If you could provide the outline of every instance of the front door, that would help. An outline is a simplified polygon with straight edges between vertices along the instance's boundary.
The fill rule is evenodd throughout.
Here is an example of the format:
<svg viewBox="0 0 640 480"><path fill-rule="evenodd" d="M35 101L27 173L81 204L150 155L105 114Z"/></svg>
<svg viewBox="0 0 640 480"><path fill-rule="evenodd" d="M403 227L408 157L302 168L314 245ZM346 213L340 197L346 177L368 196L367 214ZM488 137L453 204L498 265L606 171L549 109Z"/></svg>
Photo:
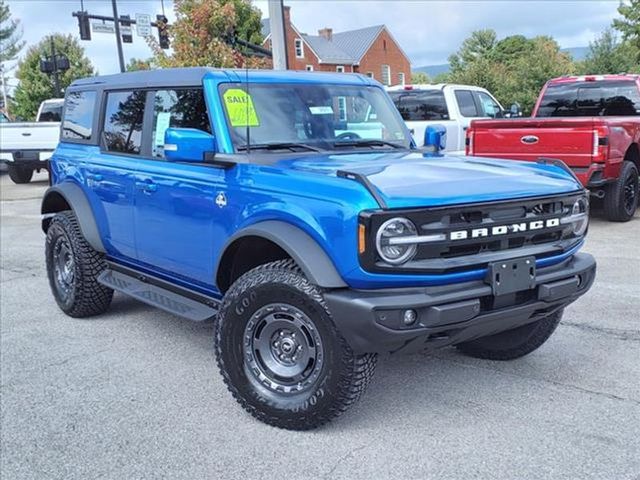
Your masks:
<svg viewBox="0 0 640 480"><path fill-rule="evenodd" d="M138 260L148 269L202 288L209 288L212 284L216 255L227 235L221 220L225 212L222 200L226 194L224 170L201 164L166 162L164 155L164 133L168 127L193 128L211 132L202 90L197 88L152 91L148 98L153 104L153 118L150 139L151 144L150 155L139 161L134 184L135 218L135 231Z"/></svg>

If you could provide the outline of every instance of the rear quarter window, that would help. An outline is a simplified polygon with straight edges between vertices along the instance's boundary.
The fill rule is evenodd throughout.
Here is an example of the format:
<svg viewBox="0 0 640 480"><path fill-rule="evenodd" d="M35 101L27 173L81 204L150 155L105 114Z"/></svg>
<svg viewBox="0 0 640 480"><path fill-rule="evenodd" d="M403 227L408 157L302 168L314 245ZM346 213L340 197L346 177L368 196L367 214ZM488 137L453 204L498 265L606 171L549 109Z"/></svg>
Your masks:
<svg viewBox="0 0 640 480"><path fill-rule="evenodd" d="M75 92L69 92L65 100L61 134L61 138L68 141L72 141L76 140L83 141L87 141L91 139L93 130L93 122L96 99L96 91L77 91Z"/></svg>

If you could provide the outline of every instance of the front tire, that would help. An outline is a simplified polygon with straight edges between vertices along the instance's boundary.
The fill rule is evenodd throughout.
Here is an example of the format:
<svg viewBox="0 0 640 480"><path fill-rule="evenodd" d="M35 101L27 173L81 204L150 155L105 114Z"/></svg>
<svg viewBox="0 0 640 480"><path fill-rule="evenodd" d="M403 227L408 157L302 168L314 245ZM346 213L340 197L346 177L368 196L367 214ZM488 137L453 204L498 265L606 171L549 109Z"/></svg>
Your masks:
<svg viewBox="0 0 640 480"><path fill-rule="evenodd" d="M33 169L27 167L23 167L9 164L8 169L9 176L12 181L17 184L25 184L30 182L32 178L33 174Z"/></svg>
<svg viewBox="0 0 640 480"><path fill-rule="evenodd" d="M90 246L83 236L74 213L70 211L64 211L55 215L51 221L47 231L45 251L47 272L50 285L53 295L59 307L69 316L79 318L93 316L105 312L110 305L114 291L97 282L98 275L107 268L103 254L96 251Z"/></svg>
<svg viewBox="0 0 640 480"><path fill-rule="evenodd" d="M608 220L619 222L626 222L632 219L638 206L639 190L638 168L630 161L625 161L622 165L618 179L608 187L604 200L604 211Z"/></svg>
<svg viewBox="0 0 640 480"><path fill-rule="evenodd" d="M546 342L557 327L564 311L560 310L535 322L510 330L456 345L458 349L464 354L475 358L506 361L522 357L534 351Z"/></svg>
<svg viewBox="0 0 640 480"><path fill-rule="evenodd" d="M318 287L310 283L292 260L281 260L257 267L240 277L225 295L215 327L215 351L219 369L227 387L243 408L260 421L281 428L293 430L309 430L325 424L345 411L357 401L365 390L374 373L377 358L375 354L356 355L338 331Z"/></svg>

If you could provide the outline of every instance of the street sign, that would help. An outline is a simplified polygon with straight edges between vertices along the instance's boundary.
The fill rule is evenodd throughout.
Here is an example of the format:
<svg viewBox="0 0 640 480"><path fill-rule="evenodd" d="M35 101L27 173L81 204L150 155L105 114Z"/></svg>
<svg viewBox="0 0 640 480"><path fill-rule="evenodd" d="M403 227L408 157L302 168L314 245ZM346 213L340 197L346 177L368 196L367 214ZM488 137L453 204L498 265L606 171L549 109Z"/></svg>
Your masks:
<svg viewBox="0 0 640 480"><path fill-rule="evenodd" d="M96 22L92 22L92 31L95 33L108 33L112 34L115 33L115 27L113 23Z"/></svg>
<svg viewBox="0 0 640 480"><path fill-rule="evenodd" d="M146 37L151 36L152 32L151 25L151 15L147 14L140 14L136 13L135 15L137 36Z"/></svg>

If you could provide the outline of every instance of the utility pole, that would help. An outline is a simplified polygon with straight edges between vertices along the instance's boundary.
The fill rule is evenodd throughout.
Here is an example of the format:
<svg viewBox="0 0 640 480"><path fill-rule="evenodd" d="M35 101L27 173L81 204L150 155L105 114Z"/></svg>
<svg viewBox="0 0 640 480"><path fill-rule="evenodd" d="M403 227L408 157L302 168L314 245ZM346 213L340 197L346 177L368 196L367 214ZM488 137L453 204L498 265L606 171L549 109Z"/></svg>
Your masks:
<svg viewBox="0 0 640 480"><path fill-rule="evenodd" d="M116 0L112 0L113 16L114 20L115 32L117 43L117 47L119 59L120 71L125 73L125 66L121 35L120 34L120 19L118 13Z"/></svg>
<svg viewBox="0 0 640 480"><path fill-rule="evenodd" d="M269 14L273 64L273 70L286 70L288 67L286 36L284 21L284 15L283 0L269 0Z"/></svg>
<svg viewBox="0 0 640 480"><path fill-rule="evenodd" d="M59 74L58 69L58 61L55 49L54 39L53 34L50 38L51 54L53 65L53 74L55 94L57 97L61 97L62 95L60 88Z"/></svg>

